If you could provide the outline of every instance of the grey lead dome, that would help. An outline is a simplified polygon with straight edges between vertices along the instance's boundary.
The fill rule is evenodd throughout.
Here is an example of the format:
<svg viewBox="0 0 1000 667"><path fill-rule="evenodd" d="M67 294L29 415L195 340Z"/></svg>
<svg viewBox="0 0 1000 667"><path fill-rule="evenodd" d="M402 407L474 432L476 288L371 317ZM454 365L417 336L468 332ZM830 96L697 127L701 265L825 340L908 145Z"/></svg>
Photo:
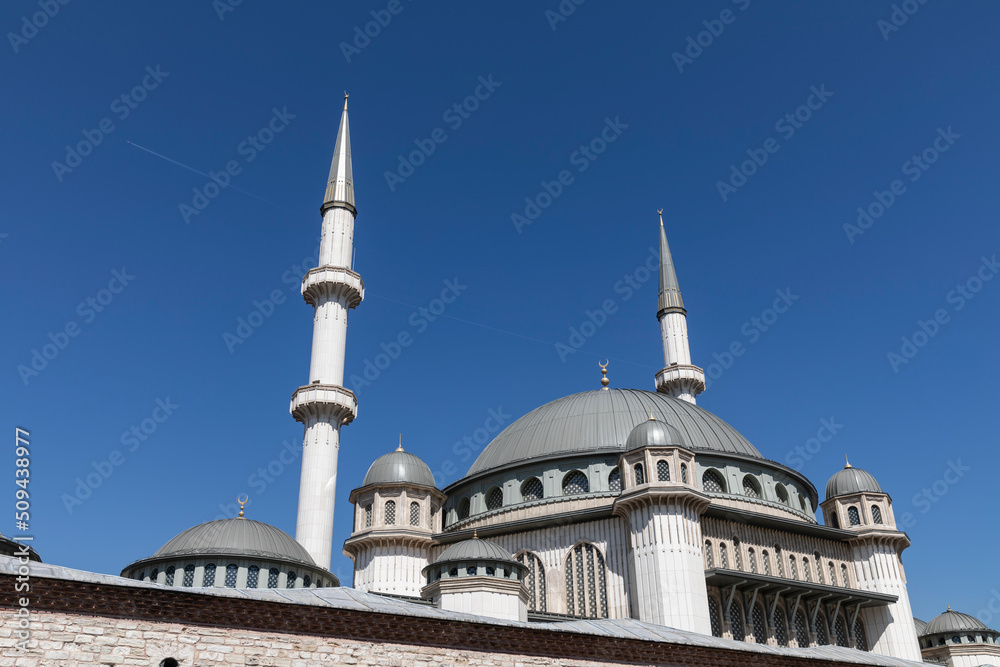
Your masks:
<svg viewBox="0 0 1000 667"><path fill-rule="evenodd" d="M993 632L990 628L976 618L972 616L959 612L948 610L929 621L920 636L926 636L942 633L959 633L971 631L988 631Z"/></svg>
<svg viewBox="0 0 1000 667"><path fill-rule="evenodd" d="M763 459L759 451L729 424L707 411L691 403L656 392L630 389L610 389L578 393L545 404L517 420L500 433L485 449L470 468L468 476L515 463L574 453L589 454L600 450L621 451L632 429L649 419L651 408L656 420L675 428L689 449L736 454Z"/></svg>
<svg viewBox="0 0 1000 667"><path fill-rule="evenodd" d="M629 451L649 446L675 446L686 447L683 437L674 427L655 419L647 419L646 421L636 426L629 434L625 444L625 450Z"/></svg>
<svg viewBox="0 0 1000 667"><path fill-rule="evenodd" d="M176 556L188 557L226 555L267 558L300 562L315 566L314 561L306 550L293 538L282 530L264 523L244 518L232 518L207 522L185 530L169 541L154 554L153 558Z"/></svg>
<svg viewBox="0 0 1000 667"><path fill-rule="evenodd" d="M515 562L511 554L497 544L486 540L476 538L466 540L453 544L445 549L433 562L438 563L452 561L479 560L486 560Z"/></svg>
<svg viewBox="0 0 1000 667"><path fill-rule="evenodd" d="M855 468L848 465L831 477L826 486L826 500L838 496L866 492L884 493L875 478L868 472L859 468Z"/></svg>
<svg viewBox="0 0 1000 667"><path fill-rule="evenodd" d="M434 477L428 465L415 455L400 449L384 455L375 460L369 469L363 480L362 487L372 484L402 482L426 486L435 487Z"/></svg>

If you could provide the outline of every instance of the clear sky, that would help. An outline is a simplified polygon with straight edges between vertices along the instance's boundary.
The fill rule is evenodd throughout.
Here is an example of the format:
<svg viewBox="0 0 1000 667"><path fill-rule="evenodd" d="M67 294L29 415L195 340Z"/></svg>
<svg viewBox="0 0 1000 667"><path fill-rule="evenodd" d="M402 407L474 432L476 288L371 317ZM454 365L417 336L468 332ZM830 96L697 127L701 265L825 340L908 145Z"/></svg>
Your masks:
<svg viewBox="0 0 1000 667"><path fill-rule="evenodd" d="M693 359L715 379L698 404L730 422L768 458L800 468L820 490L845 459L875 474L914 544L904 555L914 612L926 619L951 606L975 615L1000 589L996 560L998 324L997 234L999 3L926 1L637 3L585 2L429 3L409 0L288 4L200 0L148 5L17 0L0 9L3 76L0 251L4 314L0 393L11 483L15 425L31 431L31 526L45 561L108 574L150 554L183 529L232 511L236 495L250 494L248 515L294 533L302 430L288 413L289 397L307 379L313 311L298 295L298 276L315 264L319 213L345 89L349 91L356 200L356 267L366 282L366 300L350 317L346 373L359 398L359 416L342 431L333 570L350 583L350 561L339 553L352 519L348 496L374 458L402 443L451 484L471 466L493 410L507 423L549 400L599 387L598 359L609 358L611 386L649 389L663 361L656 318L656 287L644 267L659 235L656 209L662 208L686 305ZM460 294L440 315L421 314L448 288ZM391 358L378 356L405 332L413 342ZM16 534L12 506L0 530Z"/></svg>

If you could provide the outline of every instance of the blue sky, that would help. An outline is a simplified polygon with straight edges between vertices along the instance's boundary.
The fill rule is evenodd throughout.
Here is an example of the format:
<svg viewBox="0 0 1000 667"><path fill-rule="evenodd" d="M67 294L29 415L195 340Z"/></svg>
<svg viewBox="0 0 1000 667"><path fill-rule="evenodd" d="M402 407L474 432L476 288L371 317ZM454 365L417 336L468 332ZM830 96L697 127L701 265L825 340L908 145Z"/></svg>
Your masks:
<svg viewBox="0 0 1000 667"><path fill-rule="evenodd" d="M307 380L313 310L298 296L297 275L314 265L321 202L345 88L349 92L357 206L356 267L366 281L366 300L351 316L346 374L359 376L404 331L414 342L358 389L359 418L342 432L333 571L350 582L350 561L338 553L351 524L348 494L377 455L394 449L398 436L450 484L473 463L472 448L454 447L499 411L508 422L557 397L599 387L598 359L610 357L611 386L651 389L661 362L654 280L641 280L662 207L689 317L693 360L716 377L698 403L734 425L770 459L799 466L820 490L848 455L891 492L897 519L909 512L912 546L904 555L914 612L927 620L950 604L971 614L985 608L1000 580L984 564L1000 546L993 522L998 381L997 185L998 3L787 2L635 3L560 3L303 3L293 8L252 2L91 5L54 2L40 28L26 27L41 5L18 1L4 4L2 176L5 191L0 246L5 324L0 402L11 443L15 425L31 431L32 531L43 560L114 574L188 527L215 518L240 494L251 494L248 515L294 532L301 428L287 412L292 391ZM609 299L614 310L572 354L557 351ZM432 321L421 314L447 286L458 282L460 296ZM841 426L829 443L794 460L827 419ZM795 298L777 319L768 313L780 290ZM94 470L111 471L96 489L76 488ZM385 24L365 43L355 32L380 17ZM240 317L260 324L234 344ZM729 361L724 354L736 342L745 352ZM17 532L9 514L0 531Z"/></svg>

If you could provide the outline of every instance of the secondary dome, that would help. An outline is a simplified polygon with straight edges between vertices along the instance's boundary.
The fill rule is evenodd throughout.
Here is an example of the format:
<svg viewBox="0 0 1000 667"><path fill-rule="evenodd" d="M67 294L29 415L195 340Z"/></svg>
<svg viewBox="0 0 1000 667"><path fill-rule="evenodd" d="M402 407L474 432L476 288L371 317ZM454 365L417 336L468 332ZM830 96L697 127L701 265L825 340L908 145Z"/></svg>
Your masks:
<svg viewBox="0 0 1000 667"><path fill-rule="evenodd" d="M571 395L543 405L517 420L501 432L484 450L469 469L469 475L524 461L574 453L589 454L598 451L622 451L629 435L635 426L649 420L651 410L657 421L676 429L688 448L740 455L763 459L759 451L731 426L711 413L690 403L651 391L624 389L612 389L585 392Z"/></svg>
<svg viewBox="0 0 1000 667"><path fill-rule="evenodd" d="M405 451L401 448L380 457L374 461L364 478L362 486L366 486L370 484L402 482L433 487L435 486L434 477L428 465L418 457Z"/></svg>
<svg viewBox="0 0 1000 667"><path fill-rule="evenodd" d="M921 634L923 636L947 633L959 633L971 631L988 631L993 632L990 628L973 616L954 611L949 610L933 618L926 626Z"/></svg>
<svg viewBox="0 0 1000 667"><path fill-rule="evenodd" d="M625 450L629 451L649 446L677 446L686 447L683 438L675 428L654 418L650 418L635 427L628 435L625 445Z"/></svg>
<svg viewBox="0 0 1000 667"><path fill-rule="evenodd" d="M497 544L484 539L472 538L450 545L435 559L434 563L441 563L451 561L480 560L487 560L515 562L511 554Z"/></svg>
<svg viewBox="0 0 1000 667"><path fill-rule="evenodd" d="M201 556L232 555L295 561L314 566L314 561L305 549L293 538L282 530L264 523L244 518L233 518L207 522L185 530L162 546L151 558L161 558L177 556Z"/></svg>
<svg viewBox="0 0 1000 667"><path fill-rule="evenodd" d="M826 485L826 500L841 495L848 495L856 493L869 492L884 493L875 478L868 472L859 468L854 468L848 463L846 467L832 476Z"/></svg>

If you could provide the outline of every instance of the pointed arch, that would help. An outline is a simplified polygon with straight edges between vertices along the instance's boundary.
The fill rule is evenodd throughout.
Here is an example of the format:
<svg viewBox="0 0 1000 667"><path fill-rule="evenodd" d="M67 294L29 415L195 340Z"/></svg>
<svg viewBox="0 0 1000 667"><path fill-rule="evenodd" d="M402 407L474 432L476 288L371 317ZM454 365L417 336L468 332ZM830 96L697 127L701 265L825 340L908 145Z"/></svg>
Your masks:
<svg viewBox="0 0 1000 667"><path fill-rule="evenodd" d="M711 628L712 635L716 637L722 637L722 626L719 611L718 603L713 595L709 595L708 599Z"/></svg>
<svg viewBox="0 0 1000 667"><path fill-rule="evenodd" d="M755 643L760 644L767 644L768 634L767 630L766 617L762 603L758 601L753 607L751 611L751 622L753 635Z"/></svg>
<svg viewBox="0 0 1000 667"><path fill-rule="evenodd" d="M528 606L530 612L546 612L546 578L544 565L537 555L529 551L521 551L515 556L515 560L527 567L525 582L529 593Z"/></svg>
<svg viewBox="0 0 1000 667"><path fill-rule="evenodd" d="M574 616L592 618L608 618L606 569L604 556L594 544L582 542L575 545L566 556L565 567L567 613Z"/></svg>

